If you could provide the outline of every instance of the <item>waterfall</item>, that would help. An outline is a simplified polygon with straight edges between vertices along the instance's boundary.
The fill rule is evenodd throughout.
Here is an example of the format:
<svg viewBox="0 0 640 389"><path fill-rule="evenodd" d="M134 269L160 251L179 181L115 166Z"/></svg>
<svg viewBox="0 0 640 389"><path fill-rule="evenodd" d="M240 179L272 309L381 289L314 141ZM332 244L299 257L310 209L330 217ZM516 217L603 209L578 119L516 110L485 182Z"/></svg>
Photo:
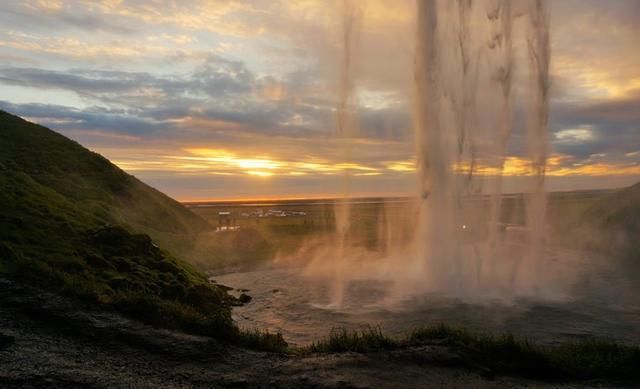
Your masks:
<svg viewBox="0 0 640 389"><path fill-rule="evenodd" d="M353 159L352 142L358 131L354 116L355 107L354 98L354 56L355 46L358 42L358 30L361 16L361 12L355 0L344 0L343 5L342 52L339 71L340 75L338 94L338 103L336 109L336 119L337 135L342 141L343 148L342 152L344 160L348 163ZM335 278L333 294L331 305L338 308L343 305L345 282L344 278L345 264L349 259L345 252L348 242L351 223L351 208L350 197L351 169L347 167L343 173L341 188L342 198L337 201L334 208L336 233L335 238L336 249L334 261Z"/></svg>
<svg viewBox="0 0 640 389"><path fill-rule="evenodd" d="M549 16L545 0L522 1L522 9L516 12L510 0L458 1L421 0L417 2L417 23L415 65L415 91L414 120L418 167L420 214L416 238L417 251L413 266L422 275L426 289L457 294L476 294L495 288L521 291L535 289L542 274L546 228L545 166L548 153L549 34ZM526 191L526 218L521 229L526 235L526 250L515 250L504 231L504 222L501 218L504 168L513 129L514 31L518 20L525 29L529 81L526 85L530 95L525 104L527 113L526 145L529 166L526 175L530 184ZM468 225L474 210L469 210L470 196L488 196L489 209L481 219L480 225ZM468 227L486 231L486 239L469 245Z"/></svg>
<svg viewBox="0 0 640 389"><path fill-rule="evenodd" d="M549 152L548 125L550 44L549 39L549 12L545 0L455 0L417 0L416 5L413 124L415 131L417 193L412 204L402 208L392 203L382 205L377 220L377 247L367 247L353 237L350 164L354 159L352 143L358 132L354 91L356 49L362 13L355 0L345 0L344 4L336 114L336 126L346 167L342 179L342 198L335 203L335 231L320 244L315 239L303 247L310 260L305 273L327 279L329 283L329 308L342 309L347 298L347 285L353 280L378 280L390 285L387 300L391 302L432 293L464 299L511 299L521 296L541 298L563 296L565 283L551 271L547 247L545 172ZM519 195L509 194L505 182L513 182L514 175L519 176Z"/></svg>

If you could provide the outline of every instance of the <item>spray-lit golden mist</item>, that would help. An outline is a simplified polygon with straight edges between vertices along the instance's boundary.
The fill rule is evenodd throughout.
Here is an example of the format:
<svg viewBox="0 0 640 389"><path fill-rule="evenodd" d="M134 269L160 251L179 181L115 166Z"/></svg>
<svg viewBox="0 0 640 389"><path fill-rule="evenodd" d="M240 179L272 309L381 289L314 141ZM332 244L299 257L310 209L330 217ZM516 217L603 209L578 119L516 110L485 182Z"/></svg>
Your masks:
<svg viewBox="0 0 640 389"><path fill-rule="evenodd" d="M392 201L381 206L377 227L378 243L374 248L350 238L351 223L354 217L349 200L349 172L345 173L345 196L335 207L335 234L311 239L296 256L309 261L305 271L309 275L326 278L334 291L331 306L339 308L343 302L349 281L360 279L384 280L390 284L388 300L393 301L415 294L438 293L464 298L511 298L523 295L547 298L562 297L567 285L564 272L550 271L552 254L547 239L545 176L549 151L548 140L549 68L550 54L548 9L544 0L528 0L515 4L508 0L425 0L417 2L415 54L414 121L417 162L416 176L419 189L412 201L399 207ZM351 157L350 139L355 134L353 94L354 76L353 66L355 24L361 14L353 10L356 3L345 2L342 74L337 112L339 136L344 137L347 159ZM528 182L523 196L510 199L506 206L502 178L514 124L514 100L519 98L527 111L526 139ZM517 65L526 68L528 96L516 96L513 86ZM514 47L516 37L526 41L526 54L519 63Z"/></svg>
<svg viewBox="0 0 640 389"><path fill-rule="evenodd" d="M349 162L353 159L353 149L352 140L357 134L357 124L355 119L354 84L354 55L358 41L359 29L362 15L358 3L354 0L343 0L343 28L342 41L343 47L340 68L340 77L336 115L337 135L344 140L343 159ZM331 304L337 307L341 307L344 297L344 289L345 285L344 274L344 263L349 259L346 249L349 244L349 233L351 222L351 206L349 201L350 194L351 168L343 171L342 186L343 198L335 204L335 252L330 254L335 272L333 296Z"/></svg>

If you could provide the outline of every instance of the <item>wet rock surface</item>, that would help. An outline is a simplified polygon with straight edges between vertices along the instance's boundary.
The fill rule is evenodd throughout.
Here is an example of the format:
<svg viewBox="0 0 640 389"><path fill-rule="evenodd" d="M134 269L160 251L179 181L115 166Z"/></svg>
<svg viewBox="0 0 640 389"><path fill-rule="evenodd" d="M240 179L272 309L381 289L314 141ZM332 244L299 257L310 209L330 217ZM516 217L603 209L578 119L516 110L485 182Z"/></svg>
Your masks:
<svg viewBox="0 0 640 389"><path fill-rule="evenodd" d="M481 370L464 367L459 356L442 346L428 346L385 353L359 354L355 353L294 355L258 352L222 345L212 339L153 328L111 312L98 311L89 306L12 282L0 279L0 388L69 388L84 387L119 388L123 387L144 388L401 388L411 387L494 388L532 386L537 387L561 387L557 385L497 376L489 381ZM568 387L586 387L584 382ZM603 387L601 383L594 383L593 387Z"/></svg>

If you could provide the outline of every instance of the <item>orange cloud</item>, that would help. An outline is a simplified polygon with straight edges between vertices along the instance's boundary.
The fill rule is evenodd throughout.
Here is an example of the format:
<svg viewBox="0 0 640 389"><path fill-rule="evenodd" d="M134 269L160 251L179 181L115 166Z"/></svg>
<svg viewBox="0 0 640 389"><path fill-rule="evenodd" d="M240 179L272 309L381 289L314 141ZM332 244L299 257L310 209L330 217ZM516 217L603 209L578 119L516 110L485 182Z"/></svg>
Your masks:
<svg viewBox="0 0 640 389"><path fill-rule="evenodd" d="M269 80L264 82L264 84L260 86L256 89L256 94L259 98L274 101L279 101L283 99L287 96L287 89L285 84L274 80Z"/></svg>
<svg viewBox="0 0 640 389"><path fill-rule="evenodd" d="M114 163L128 171L163 171L182 174L245 175L263 178L282 176L335 175L347 172L356 177L365 176L379 176L385 174L394 174L411 173L417 171L413 160L366 164L350 162L334 162L327 160L307 160L300 161L280 159L267 155L247 156L225 149L199 148L186 148L183 155L168 155L160 153L156 155L147 155L141 159L115 158ZM546 175L552 177L579 176L607 176L640 175L640 166L636 163L621 164L601 162L593 158L583 163L571 163L573 157L567 155L555 154L547 158ZM533 176L534 172L530 159L513 156L509 156L504 159L503 169L478 162L474 167L474 176L496 176L501 174L506 177L523 176ZM469 171L469 164L453 165L454 172L465 174Z"/></svg>
<svg viewBox="0 0 640 389"><path fill-rule="evenodd" d="M416 169L416 165L414 161L393 161L395 162L390 162L386 164L386 168L389 170L397 172L414 172Z"/></svg>
<svg viewBox="0 0 640 389"><path fill-rule="evenodd" d="M162 45L152 45L147 42L132 43L123 41L107 43L90 42L76 38L60 37L47 37L11 31L6 33L8 39L4 39L0 40L0 47L4 47L37 53L44 53L76 58L91 59L98 57L114 57L119 58L130 57L139 57L144 54L161 55L169 55L172 51L170 48Z"/></svg>

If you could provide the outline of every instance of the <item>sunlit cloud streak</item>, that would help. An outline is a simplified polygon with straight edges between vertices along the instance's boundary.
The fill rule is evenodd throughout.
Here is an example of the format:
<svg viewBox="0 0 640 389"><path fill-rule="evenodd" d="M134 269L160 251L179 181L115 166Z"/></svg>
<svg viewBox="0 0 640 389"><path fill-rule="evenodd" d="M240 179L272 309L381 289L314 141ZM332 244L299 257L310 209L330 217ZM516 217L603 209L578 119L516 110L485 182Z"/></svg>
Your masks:
<svg viewBox="0 0 640 389"><path fill-rule="evenodd" d="M341 2L336 0L275 1L183 1L101 0L97 1L27 0L0 3L0 107L48 126L113 159L120 166L172 195L184 198L221 196L215 181L234 193L269 196L274 193L325 194L337 193L337 180L344 171L351 170L355 189L363 192L411 190L415 162L411 119L414 16L414 0L363 0L363 30L354 65L360 134L353 142L357 151L350 164L340 159L340 140L335 138L335 115ZM606 176L618 177L615 186L639 179L640 147L640 56L638 48L640 8L638 1L567 0L552 3L553 87L550 128L553 151L547 174L554 178L582 177L581 186L601 186ZM527 177L528 169L523 139L525 123L517 123L505 167L508 177ZM477 174L490 176L495 173L489 163L479 163Z"/></svg>

